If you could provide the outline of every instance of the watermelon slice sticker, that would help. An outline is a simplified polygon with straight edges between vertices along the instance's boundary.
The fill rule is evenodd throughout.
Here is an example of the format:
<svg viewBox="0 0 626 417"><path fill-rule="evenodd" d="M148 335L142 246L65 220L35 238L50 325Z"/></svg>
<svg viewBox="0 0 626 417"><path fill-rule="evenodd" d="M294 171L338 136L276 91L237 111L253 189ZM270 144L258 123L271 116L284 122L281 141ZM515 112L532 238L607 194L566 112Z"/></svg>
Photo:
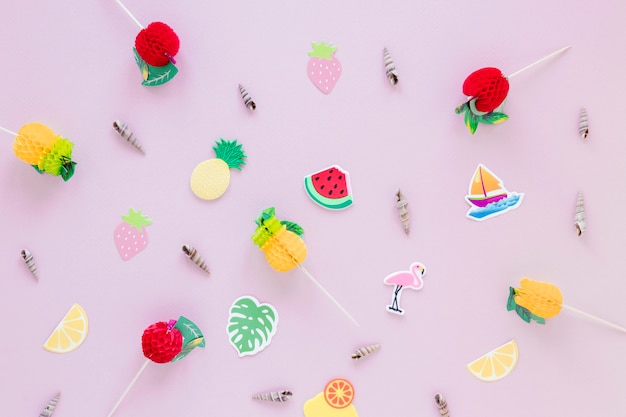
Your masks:
<svg viewBox="0 0 626 417"><path fill-rule="evenodd" d="M314 173L305 177L304 182L305 189L310 198L319 205L327 209L336 210L344 209L352 205L353 201L350 184L349 173L337 165L333 165L319 172Z"/></svg>

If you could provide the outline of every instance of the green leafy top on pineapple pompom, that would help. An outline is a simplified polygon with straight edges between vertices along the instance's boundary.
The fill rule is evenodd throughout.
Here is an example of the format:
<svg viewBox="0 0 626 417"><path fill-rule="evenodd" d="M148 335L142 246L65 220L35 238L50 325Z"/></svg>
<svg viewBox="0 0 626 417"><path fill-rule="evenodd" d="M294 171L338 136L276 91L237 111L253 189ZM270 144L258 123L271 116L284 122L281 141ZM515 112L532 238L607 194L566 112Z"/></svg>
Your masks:
<svg viewBox="0 0 626 417"><path fill-rule="evenodd" d="M123 215L122 218L125 222L134 227L141 232L143 227L147 226L152 224L152 221L147 218L147 217L140 212L142 210L136 211L129 207L129 215Z"/></svg>
<svg viewBox="0 0 626 417"><path fill-rule="evenodd" d="M39 173L48 173L52 175L58 176L60 175L65 182L70 179L74 173L76 163L71 160L72 152L74 144L65 138L60 138L55 141L52 147L48 153L42 157L38 164L33 166Z"/></svg>
<svg viewBox="0 0 626 417"><path fill-rule="evenodd" d="M261 248L271 236L283 228L283 227L299 236L301 236L304 232L303 228L294 222L278 220L275 216L275 210L273 206L264 210L255 222L258 225L252 237L253 242Z"/></svg>
<svg viewBox="0 0 626 417"><path fill-rule="evenodd" d="M241 144L237 144L237 140L229 141L220 138L220 141L216 141L216 146L212 146L217 158L223 160L227 164L230 169L234 168L240 170L242 165L245 165L245 160L247 157L244 152Z"/></svg>
<svg viewBox="0 0 626 417"><path fill-rule="evenodd" d="M307 54L311 57L329 60L331 60L332 56L335 52L337 48L327 44L323 41L319 44L312 42L313 51L312 51Z"/></svg>

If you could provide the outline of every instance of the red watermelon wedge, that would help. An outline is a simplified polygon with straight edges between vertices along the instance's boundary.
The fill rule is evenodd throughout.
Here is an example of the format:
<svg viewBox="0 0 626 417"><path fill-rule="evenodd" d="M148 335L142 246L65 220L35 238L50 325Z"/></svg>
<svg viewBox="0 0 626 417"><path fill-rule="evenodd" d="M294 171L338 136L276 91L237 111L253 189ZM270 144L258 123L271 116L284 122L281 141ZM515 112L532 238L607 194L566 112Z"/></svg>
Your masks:
<svg viewBox="0 0 626 417"><path fill-rule="evenodd" d="M336 165L327 168L319 172L309 175L304 178L304 185L308 195L317 204L325 208L336 210L347 208L353 203L348 172Z"/></svg>

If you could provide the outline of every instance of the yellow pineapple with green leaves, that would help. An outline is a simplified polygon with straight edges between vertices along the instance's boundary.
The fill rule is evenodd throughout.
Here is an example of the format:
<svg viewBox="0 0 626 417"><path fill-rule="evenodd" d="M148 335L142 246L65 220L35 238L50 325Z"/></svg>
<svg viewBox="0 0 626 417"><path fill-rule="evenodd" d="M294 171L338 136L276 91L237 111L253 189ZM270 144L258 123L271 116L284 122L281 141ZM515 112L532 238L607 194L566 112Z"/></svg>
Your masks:
<svg viewBox="0 0 626 417"><path fill-rule="evenodd" d="M40 173L47 173L57 176L61 176L65 182L70 179L74 173L76 164L72 159L73 143L57 134L44 124L33 122L26 124L20 128L14 141L13 148L14 152L18 158L31 165Z"/></svg>
<svg viewBox="0 0 626 417"><path fill-rule="evenodd" d="M294 268L304 261L307 255L307 248L301 237L303 230L300 226L292 222L282 221L275 217L275 209L271 207L264 210L256 221L257 227L252 237L253 242L264 252L267 260L274 269L281 272L285 272Z"/></svg>
<svg viewBox="0 0 626 417"><path fill-rule="evenodd" d="M237 140L231 141L220 139L213 148L215 152L216 158L210 159L199 163L194 169L191 176L190 185L193 192L197 197L206 200L211 200L219 198L228 188L230 181L230 169L234 169L241 170L241 166L245 164L246 155L242 148L242 145L237 143Z"/></svg>

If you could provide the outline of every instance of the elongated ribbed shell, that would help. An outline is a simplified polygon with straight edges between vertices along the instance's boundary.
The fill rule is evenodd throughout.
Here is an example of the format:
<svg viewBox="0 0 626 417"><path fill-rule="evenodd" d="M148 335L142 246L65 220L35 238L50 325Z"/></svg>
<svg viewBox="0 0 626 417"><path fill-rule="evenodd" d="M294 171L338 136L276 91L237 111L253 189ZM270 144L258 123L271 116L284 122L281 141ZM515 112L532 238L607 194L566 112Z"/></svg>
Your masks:
<svg viewBox="0 0 626 417"><path fill-rule="evenodd" d="M119 120L115 120L113 123L113 128L117 133L129 143L141 152L145 154L142 145L138 141L136 137L132 131L128 127L125 123Z"/></svg>
<svg viewBox="0 0 626 417"><path fill-rule="evenodd" d="M289 400L293 396L292 392L287 390L277 391L255 394L252 398L254 399L275 402L285 402Z"/></svg>
<svg viewBox="0 0 626 417"><path fill-rule="evenodd" d="M437 406L442 417L449 417L449 413L447 403L445 399L441 394L437 393L435 396L435 402Z"/></svg>
<svg viewBox="0 0 626 417"><path fill-rule="evenodd" d="M577 198L575 217L575 224L579 237L585 232L586 228L584 201L583 194L579 191Z"/></svg>
<svg viewBox="0 0 626 417"><path fill-rule="evenodd" d="M396 85L398 82L398 73L396 69L395 64L391 57L391 56L386 46L383 50L383 55L386 75L388 79L392 85Z"/></svg>
<svg viewBox="0 0 626 417"><path fill-rule="evenodd" d="M579 134L583 140L587 138L589 134L589 130L587 112L585 108L582 108L581 110L579 124Z"/></svg>
<svg viewBox="0 0 626 417"><path fill-rule="evenodd" d="M408 208L408 201L402 193L400 189L399 189L396 194L397 199L396 203L398 211L404 232L408 235L409 234L410 222Z"/></svg>
<svg viewBox="0 0 626 417"><path fill-rule="evenodd" d="M28 249L25 249L21 251L21 255L29 270L33 276L37 279L38 279L38 271L33 257L31 253Z"/></svg>
<svg viewBox="0 0 626 417"><path fill-rule="evenodd" d="M197 250L193 247L189 245L183 245L182 250L185 255L200 268L209 274L211 274L207 264L201 256L199 255Z"/></svg>
<svg viewBox="0 0 626 417"><path fill-rule="evenodd" d="M256 109L256 105L245 88L240 84L239 85L239 89L243 100L245 105L249 110L253 111Z"/></svg>
<svg viewBox="0 0 626 417"><path fill-rule="evenodd" d="M54 410L58 402L60 397L60 393L56 393L48 403L46 407L41 411L40 416L41 417L48 417L52 416Z"/></svg>
<svg viewBox="0 0 626 417"><path fill-rule="evenodd" d="M352 359L356 360L368 355L381 348L381 344L377 344L373 345L370 345L362 347L358 349L351 355Z"/></svg>

